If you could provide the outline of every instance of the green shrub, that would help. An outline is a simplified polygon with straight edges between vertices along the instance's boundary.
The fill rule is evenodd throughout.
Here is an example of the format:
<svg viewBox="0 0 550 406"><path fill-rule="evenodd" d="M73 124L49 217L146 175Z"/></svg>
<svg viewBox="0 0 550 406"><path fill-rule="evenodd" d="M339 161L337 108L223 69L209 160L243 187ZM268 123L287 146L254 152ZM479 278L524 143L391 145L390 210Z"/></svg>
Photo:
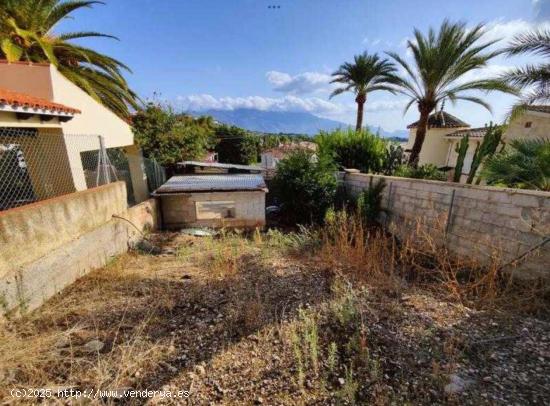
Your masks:
<svg viewBox="0 0 550 406"><path fill-rule="evenodd" d="M283 218L289 223L300 224L313 223L321 223L328 208L334 204L337 186L335 174L336 169L332 161L323 156L317 157L309 151L299 150L294 152L279 162L276 174L273 180L273 191L282 204L282 210Z"/></svg>
<svg viewBox="0 0 550 406"><path fill-rule="evenodd" d="M544 139L535 139L533 140L513 140L510 145L501 152L494 155L487 160L482 171L482 177L485 178L489 185L502 186L525 189L533 189L537 190L550 191L550 140Z"/></svg>
<svg viewBox="0 0 550 406"><path fill-rule="evenodd" d="M322 132L316 136L315 140L319 146L319 154L330 158L337 164L339 168L354 168L366 173L371 172L380 172L383 168L386 152L387 142L381 138L373 134L367 130L356 131L352 129L344 130L339 129L332 132Z"/></svg>
<svg viewBox="0 0 550 406"><path fill-rule="evenodd" d="M383 164L382 171L385 175L392 175L396 171L398 167L402 165L404 161L404 149L399 145L394 144L390 143L386 150Z"/></svg>
<svg viewBox="0 0 550 406"><path fill-rule="evenodd" d="M437 180L444 181L448 179L445 172L439 170L435 165L431 164L425 164L419 166L416 168L412 166L406 165L402 165L398 167L394 173L394 176L412 178L418 179Z"/></svg>
<svg viewBox="0 0 550 406"><path fill-rule="evenodd" d="M375 183L373 182L373 178L371 177L368 188L362 190L357 200L357 208L362 220L367 224L371 225L376 223L381 213L386 211L382 206L383 192L386 186L385 178L381 178Z"/></svg>
<svg viewBox="0 0 550 406"><path fill-rule="evenodd" d="M235 126L219 125L215 130L215 134L218 140L216 147L216 151L220 162L246 165L257 162L261 139L257 136L241 128Z"/></svg>

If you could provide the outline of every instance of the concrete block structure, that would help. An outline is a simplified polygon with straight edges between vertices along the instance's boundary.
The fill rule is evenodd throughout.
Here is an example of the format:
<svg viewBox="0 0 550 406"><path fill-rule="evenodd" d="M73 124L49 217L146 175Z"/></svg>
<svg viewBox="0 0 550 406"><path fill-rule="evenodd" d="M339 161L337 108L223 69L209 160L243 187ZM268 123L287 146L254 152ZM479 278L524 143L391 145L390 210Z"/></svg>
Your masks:
<svg viewBox="0 0 550 406"><path fill-rule="evenodd" d="M105 265L111 258L124 252L143 237L139 230L155 230L158 226L158 212L155 199L151 199L127 209L126 196L126 185L122 182L115 182L97 188L69 194L0 212L0 315L24 313L39 306L46 300L80 277L92 270Z"/></svg>
<svg viewBox="0 0 550 406"><path fill-rule="evenodd" d="M188 227L206 227L219 228L223 227L238 228L250 228L263 227L265 223L265 196L267 189L262 175L248 174L204 174L200 175L188 175L171 177L168 182L155 191L154 195L160 199L163 227L173 229Z"/></svg>
<svg viewBox="0 0 550 406"><path fill-rule="evenodd" d="M348 191L355 194L368 187L371 179L385 179L386 183L383 199L383 206L390 212L386 223L391 230L404 238L410 237L419 227L428 233L435 242L446 245L452 253L476 259L484 264L496 256L504 263L513 260L544 241L550 234L550 192L501 188L435 181L346 172L343 182ZM517 276L525 278L541 277L550 278L550 242L533 252L512 268Z"/></svg>

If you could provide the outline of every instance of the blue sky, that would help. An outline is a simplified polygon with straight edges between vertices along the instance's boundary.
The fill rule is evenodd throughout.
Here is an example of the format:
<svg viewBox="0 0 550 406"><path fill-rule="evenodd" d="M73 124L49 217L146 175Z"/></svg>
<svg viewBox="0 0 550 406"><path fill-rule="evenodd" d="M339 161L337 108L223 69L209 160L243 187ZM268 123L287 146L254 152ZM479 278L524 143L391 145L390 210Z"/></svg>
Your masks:
<svg viewBox="0 0 550 406"><path fill-rule="evenodd" d="M502 39L503 43L516 33L535 27L550 27L550 0L393 0L389 1L355 0L107 0L106 5L80 11L56 28L60 32L71 30L92 30L112 34L120 38L120 42L104 39L85 40L84 43L121 60L131 67L133 73L128 76L129 84L144 98L151 98L155 92L179 109L194 109L251 107L268 110L307 111L317 115L350 123L354 121L355 107L352 95L342 95L329 100L329 75L343 62L364 51L382 53L387 50L398 52L408 58L404 44L415 26L425 32L429 26L438 26L445 18L464 21L471 25L482 22L488 26L487 39ZM367 101L365 119L369 125L392 131L402 129L417 118L417 112L413 109L403 117L404 97L383 93L373 93ZM474 125L501 120L513 101L512 97L490 94L487 99L493 107L493 115L480 107L464 102L456 106L448 105L445 109ZM498 58L482 75L498 73L509 67L533 60L523 58Z"/></svg>

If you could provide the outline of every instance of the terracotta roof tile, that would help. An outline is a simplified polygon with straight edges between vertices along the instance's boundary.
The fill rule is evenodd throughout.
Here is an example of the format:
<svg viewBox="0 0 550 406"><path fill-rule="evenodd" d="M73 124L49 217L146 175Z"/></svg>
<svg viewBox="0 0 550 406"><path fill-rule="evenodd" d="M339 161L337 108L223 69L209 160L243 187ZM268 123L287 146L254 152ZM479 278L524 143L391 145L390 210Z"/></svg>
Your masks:
<svg viewBox="0 0 550 406"><path fill-rule="evenodd" d="M61 104L49 101L43 98L37 97L22 93L11 91L0 87L0 104L8 104L8 105L42 109L71 114L77 114L82 112L80 110Z"/></svg>
<svg viewBox="0 0 550 406"><path fill-rule="evenodd" d="M444 111L439 111L434 113L429 116L428 124L428 128L442 128L465 127L470 127L470 125L454 116ZM417 127L419 121L415 121L417 122L412 123L407 126L408 129L412 128Z"/></svg>
<svg viewBox="0 0 550 406"><path fill-rule="evenodd" d="M478 128L475 128L459 130L446 135L445 137L463 137L467 135L472 138L483 138L485 135L487 131L488 127L482 127Z"/></svg>
<svg viewBox="0 0 550 406"><path fill-rule="evenodd" d="M4 59L0 59L0 63L3 64L15 64L19 65L36 66L50 66L50 63L46 62L41 62L21 61L13 61L11 62Z"/></svg>
<svg viewBox="0 0 550 406"><path fill-rule="evenodd" d="M527 107L527 110L531 111L547 113L550 113L550 105L533 105Z"/></svg>

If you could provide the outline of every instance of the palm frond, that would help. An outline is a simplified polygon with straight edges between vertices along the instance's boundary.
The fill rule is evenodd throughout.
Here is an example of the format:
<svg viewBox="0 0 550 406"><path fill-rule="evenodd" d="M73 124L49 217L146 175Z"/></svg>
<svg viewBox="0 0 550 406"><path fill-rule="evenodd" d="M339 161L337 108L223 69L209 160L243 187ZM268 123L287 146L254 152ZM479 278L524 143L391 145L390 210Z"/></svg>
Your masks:
<svg viewBox="0 0 550 406"><path fill-rule="evenodd" d="M541 29L520 34L515 36L509 45L505 50L509 55L516 55L526 53L538 54L545 56L550 56L550 29Z"/></svg>

